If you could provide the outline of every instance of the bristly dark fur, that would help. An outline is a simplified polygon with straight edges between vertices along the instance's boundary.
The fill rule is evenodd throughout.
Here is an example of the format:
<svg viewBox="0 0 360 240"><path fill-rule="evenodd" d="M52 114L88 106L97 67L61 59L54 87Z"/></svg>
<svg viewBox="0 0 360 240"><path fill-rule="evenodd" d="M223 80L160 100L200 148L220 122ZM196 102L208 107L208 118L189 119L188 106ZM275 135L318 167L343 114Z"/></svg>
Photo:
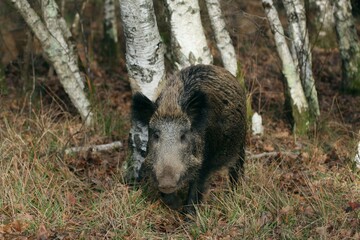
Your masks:
<svg viewBox="0 0 360 240"><path fill-rule="evenodd" d="M208 179L214 172L222 167L228 167L231 183L235 186L239 176L243 171L243 166L245 158L246 116L245 91L234 76L222 68L210 65L195 65L184 69L167 80L155 103L151 101L141 94L135 94L133 98L133 118L145 125L149 126L149 139L146 159L143 167L150 171L166 202L172 201L176 198L174 194L185 185L189 186L187 199L185 204L189 206L186 211L193 212L192 204L200 202L202 195L206 190Z"/></svg>
<svg viewBox="0 0 360 240"><path fill-rule="evenodd" d="M191 95L187 94L187 97L184 97L183 101L184 100L181 104L182 109L189 117L191 121L192 128L195 130L201 131L205 129L207 122L207 115L208 109L207 102L207 98L205 93L199 90L192 92Z"/></svg>

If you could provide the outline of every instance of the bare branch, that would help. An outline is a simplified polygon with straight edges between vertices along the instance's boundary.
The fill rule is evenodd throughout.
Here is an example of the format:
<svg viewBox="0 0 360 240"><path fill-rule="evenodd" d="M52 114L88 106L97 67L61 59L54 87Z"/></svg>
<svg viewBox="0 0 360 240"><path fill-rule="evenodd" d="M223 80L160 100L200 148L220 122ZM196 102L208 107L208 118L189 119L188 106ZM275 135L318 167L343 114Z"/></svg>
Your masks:
<svg viewBox="0 0 360 240"><path fill-rule="evenodd" d="M288 156L294 158L295 158L299 155L293 152L263 152L265 153L255 154L251 154L247 156L247 159L255 159L266 158L275 157Z"/></svg>
<svg viewBox="0 0 360 240"><path fill-rule="evenodd" d="M66 149L65 152L66 155L79 152L85 152L90 151L92 152L107 151L115 149L122 148L123 146L121 142L119 141L117 141L112 143L99 145L94 145L82 147L74 147Z"/></svg>

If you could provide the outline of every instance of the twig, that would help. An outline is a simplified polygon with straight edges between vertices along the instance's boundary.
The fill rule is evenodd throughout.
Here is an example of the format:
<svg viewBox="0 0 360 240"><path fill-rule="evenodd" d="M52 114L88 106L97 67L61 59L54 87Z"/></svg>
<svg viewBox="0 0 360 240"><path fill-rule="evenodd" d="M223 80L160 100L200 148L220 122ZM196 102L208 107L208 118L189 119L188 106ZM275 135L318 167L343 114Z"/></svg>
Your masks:
<svg viewBox="0 0 360 240"><path fill-rule="evenodd" d="M255 154L248 154L247 158L250 159L258 159L266 157L270 157L283 156L289 156L295 158L299 155L293 152L263 152L265 153Z"/></svg>
<svg viewBox="0 0 360 240"><path fill-rule="evenodd" d="M65 152L66 155L73 153L84 151L85 152L90 150L91 152L106 151L118 148L122 148L123 146L121 142L119 141L115 141L117 142L110 143L108 144L96 145L81 147L74 147L66 149Z"/></svg>

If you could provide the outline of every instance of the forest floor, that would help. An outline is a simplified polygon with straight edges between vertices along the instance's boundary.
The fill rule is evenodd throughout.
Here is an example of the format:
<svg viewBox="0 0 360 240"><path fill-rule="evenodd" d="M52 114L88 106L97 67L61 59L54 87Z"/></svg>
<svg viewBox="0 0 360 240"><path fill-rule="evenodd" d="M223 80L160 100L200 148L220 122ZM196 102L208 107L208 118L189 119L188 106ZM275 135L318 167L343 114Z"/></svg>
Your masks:
<svg viewBox="0 0 360 240"><path fill-rule="evenodd" d="M70 103L56 77L50 72L46 62L40 57L34 60L36 81L29 91L21 91L21 64L15 62L6 68L7 89L0 94L0 239L241 239L360 239L360 171L352 161L360 133L360 97L341 93L341 62L336 48L326 50L313 48L314 71L321 110L321 116L307 137L293 136L285 109L281 68L270 32L261 28L250 31L250 26L244 26L233 39L236 45L253 109L262 115L265 131L263 136L252 136L249 129L247 137L247 157L244 177L237 190L230 190L224 172L220 173L213 178L205 202L198 206L197 214L192 221L186 221L183 215L166 207L151 190L143 186L125 184L122 177L122 166L128 157L127 138L130 125L131 94L124 65L115 69L110 61L95 55L88 76L90 97L94 107L96 123L94 129L86 129ZM119 140L124 144L121 149L103 152L90 151L67 155L63 152L68 147L111 143Z"/></svg>

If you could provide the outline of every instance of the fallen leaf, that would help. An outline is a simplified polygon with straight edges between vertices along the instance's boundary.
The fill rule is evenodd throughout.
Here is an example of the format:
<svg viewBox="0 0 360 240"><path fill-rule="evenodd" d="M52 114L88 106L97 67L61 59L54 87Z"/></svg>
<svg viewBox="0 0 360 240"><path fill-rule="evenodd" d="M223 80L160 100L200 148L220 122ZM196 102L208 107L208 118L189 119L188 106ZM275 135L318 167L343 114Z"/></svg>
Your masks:
<svg viewBox="0 0 360 240"><path fill-rule="evenodd" d="M71 206L72 204L72 206L76 204L76 200L75 196L71 193L69 193L71 192L67 193L67 199L70 204Z"/></svg>
<svg viewBox="0 0 360 240"><path fill-rule="evenodd" d="M326 236L327 234L327 227L326 226L324 227L318 227L315 229L316 233L317 233L321 236Z"/></svg>
<svg viewBox="0 0 360 240"><path fill-rule="evenodd" d="M288 206L283 207L280 211L280 214L285 215L291 212L292 212L293 208L293 207L288 205Z"/></svg>
<svg viewBox="0 0 360 240"><path fill-rule="evenodd" d="M314 230L321 236L326 236L335 228L331 225L328 226L318 227Z"/></svg>
<svg viewBox="0 0 360 240"><path fill-rule="evenodd" d="M0 233L3 234L12 234L17 233L15 234L21 233L26 230L29 225L29 223L22 221L18 220L14 220L13 222L6 224L4 224L0 225Z"/></svg>
<svg viewBox="0 0 360 240"><path fill-rule="evenodd" d="M285 138L289 136L290 135L289 132L285 131L280 131L275 133L272 135L276 138Z"/></svg>
<svg viewBox="0 0 360 240"><path fill-rule="evenodd" d="M345 210L345 212L348 212L355 211L355 210L360 208L360 203L356 202L349 202L348 205L349 205Z"/></svg>
<svg viewBox="0 0 360 240"><path fill-rule="evenodd" d="M22 228L23 224L20 220L15 220L13 223L12 221L11 228L17 232L21 233L22 232Z"/></svg>
<svg viewBox="0 0 360 240"><path fill-rule="evenodd" d="M305 214L305 215L310 216L314 215L314 213L315 213L313 208L310 206L306 206L308 207L305 207L303 211Z"/></svg>
<svg viewBox="0 0 360 240"><path fill-rule="evenodd" d="M46 240L48 239L50 234L49 233L44 224L42 222L42 225L41 223L37 232L37 237L35 237L39 240Z"/></svg>
<svg viewBox="0 0 360 240"><path fill-rule="evenodd" d="M260 217L257 221L257 226L260 228L269 223L273 221L273 217L271 213L266 211L264 213L263 211Z"/></svg>
<svg viewBox="0 0 360 240"><path fill-rule="evenodd" d="M274 147L270 144L265 144L264 146L264 150L268 152L270 152L274 151Z"/></svg>

